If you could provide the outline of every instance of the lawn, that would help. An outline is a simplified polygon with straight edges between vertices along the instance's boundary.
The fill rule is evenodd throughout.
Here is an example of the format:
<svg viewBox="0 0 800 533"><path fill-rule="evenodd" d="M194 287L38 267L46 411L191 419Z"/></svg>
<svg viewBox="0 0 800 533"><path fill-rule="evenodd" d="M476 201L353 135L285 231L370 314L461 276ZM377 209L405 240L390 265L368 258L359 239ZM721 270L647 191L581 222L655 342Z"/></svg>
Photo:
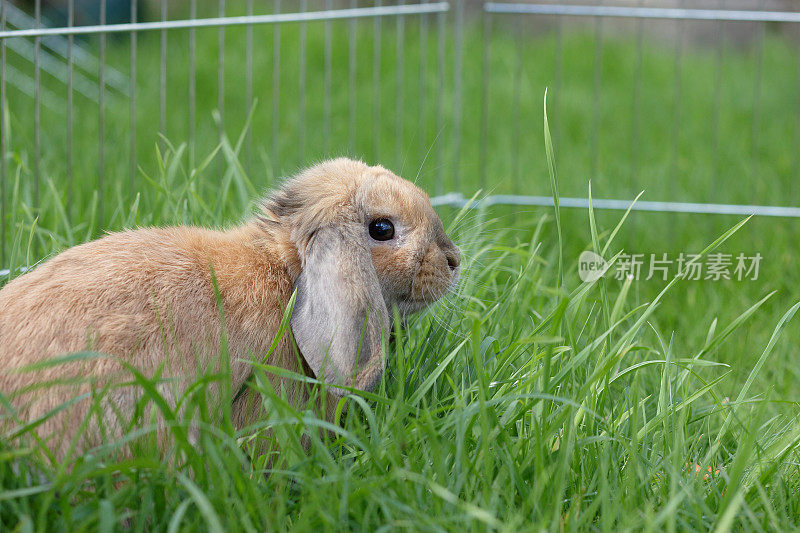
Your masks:
<svg viewBox="0 0 800 533"><path fill-rule="evenodd" d="M228 408L210 415L203 385L182 399L188 413L174 424L174 445L166 462L154 450L146 419L130 433L137 439L134 459L113 459L113 445L55 465L45 446L0 444L0 524L4 530L111 530L418 529L793 529L800 523L797 421L800 336L793 313L800 298L796 220L723 216L501 207L465 210L443 207L438 212L463 251L464 274L457 292L398 330L385 379L374 393L351 398L338 426L325 426L311 409L290 409L268 385L269 368L254 368L253 384L270 407L269 417L241 434L232 430ZM69 181L65 110L43 108L37 198L32 98L10 87L3 124L8 146L3 268L27 267L65 248L125 227L187 223L219 227L240 221L275 180L329 154L350 154L388 167L435 192L552 194L555 179L561 196L588 196L610 198L665 200L796 204L799 142L796 45L769 30L759 50L725 41L720 64L716 49L686 43L676 67L675 45L647 38L638 61L636 32L606 32L596 75L594 27L564 31L562 65L556 69L554 32L496 19L491 31L489 101L482 100L482 24L470 20L465 31L462 129L453 131L453 34L447 34L440 94L435 17L424 31L416 18L406 18L400 57L396 21L385 18L380 29L380 71L375 75L374 21L357 22L355 83L350 91L348 22L331 23L330 114L325 100L325 23L307 25L304 106L300 105L300 26L285 25L280 32L280 92L274 97L274 28L254 29L253 107L246 99L246 29L226 29L224 136L216 124L218 30L198 30L195 145L188 145L188 31L169 33L165 135L159 139L159 33L139 36L136 99L136 173L130 176L130 100L108 91L100 191L98 105L76 95ZM579 280L578 255L585 250L616 254L742 253L763 255L757 280ZM273 462L241 450L268 427L273 430L281 452ZM107 40L108 63L127 73L128 36ZM548 173L543 106L547 86L556 178ZM205 429L195 445L182 432L191 417ZM63 95L63 86L43 75L44 87ZM9 53L9 64L31 69ZM303 433L311 436L308 451L300 444ZM224 381L224 374L201 379Z"/></svg>

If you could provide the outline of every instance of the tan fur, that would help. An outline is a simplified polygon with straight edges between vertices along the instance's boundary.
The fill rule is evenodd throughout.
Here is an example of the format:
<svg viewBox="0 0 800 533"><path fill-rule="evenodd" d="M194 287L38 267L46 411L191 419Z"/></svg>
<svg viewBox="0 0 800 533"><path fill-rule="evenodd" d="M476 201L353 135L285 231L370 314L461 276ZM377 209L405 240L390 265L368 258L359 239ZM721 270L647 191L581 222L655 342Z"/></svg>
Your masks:
<svg viewBox="0 0 800 533"><path fill-rule="evenodd" d="M67 250L0 289L0 391L9 396L22 422L34 420L79 394L131 377L118 361L126 361L149 378L157 373L173 379L161 391L173 406L200 370L219 367L218 357L222 328L211 275L213 267L224 309L233 391L241 389L252 372L245 360L262 357L271 345L297 279L303 268L305 253L316 231L323 227L361 228L359 216L396 218L413 230L402 246L372 246L371 256L387 306L398 305L403 312L413 312L440 297L457 279L458 251L447 238L424 192L384 169L345 159L324 162L301 173L264 201L261 215L231 230L219 231L194 227L140 229L113 234ZM129 417L135 404L134 387L112 389L100 425L83 428L78 444L80 451L101 444L102 434L116 436L122 431L113 412ZM77 401L36 429L62 456L88 413L90 401ZM311 376L309 367L297 358L288 338L284 338L268 363ZM58 355L88 350L113 356L85 359L25 373L18 369ZM248 392L234 403L234 421L240 428L259 417L255 400ZM307 398L302 389L287 380L273 379L273 387L286 389L295 405ZM81 384L65 383L40 390L36 383L82 378Z"/></svg>

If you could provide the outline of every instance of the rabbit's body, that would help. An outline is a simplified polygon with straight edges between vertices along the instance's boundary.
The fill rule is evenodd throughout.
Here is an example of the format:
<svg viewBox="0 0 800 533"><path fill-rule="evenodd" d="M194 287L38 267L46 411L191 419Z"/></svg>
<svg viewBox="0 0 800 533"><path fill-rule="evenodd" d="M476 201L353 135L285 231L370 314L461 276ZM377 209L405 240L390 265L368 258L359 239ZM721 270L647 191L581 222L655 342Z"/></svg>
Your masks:
<svg viewBox="0 0 800 533"><path fill-rule="evenodd" d="M222 323L211 274L212 265L224 310L233 391L241 387L250 374L249 354L266 353L272 340L263 333L278 330L282 315L280 302L287 303L292 294L293 277L275 250L276 243L252 225L226 233L197 228L143 229L113 234L96 241L71 248L10 283L0 293L0 351L3 355L0 391L20 390L35 383L78 378L83 383L48 387L14 398L25 419L34 420L79 394L90 392L91 386L101 387L113 376L124 376L124 368L112 358L98 357L60 364L35 372L13 372L20 367L33 364L52 357L89 349L123 359L149 378L164 364L163 376L179 378L160 391L172 405L192 379L206 367L218 364ZM39 430L53 436L66 424L81 424L91 403L83 401L47 420ZM274 353L270 364L301 372L286 338ZM121 413L131 412L135 398L130 387L113 390L109 396ZM86 432L83 447L100 444L91 428ZM234 419L242 422L250 418L247 413L234 413ZM106 422L117 426L115 413L107 413Z"/></svg>
<svg viewBox="0 0 800 533"><path fill-rule="evenodd" d="M389 309L395 305L405 314L417 311L442 296L458 279L459 250L450 242L422 190L383 169L341 158L309 168L266 199L258 216L234 229L223 231L186 227L124 231L65 251L0 289L0 391L10 398L20 423L32 422L56 409L36 430L63 456L74 436L81 451L102 443L103 437L117 437L133 415L140 388L117 384L132 377L126 364L147 377L161 376L160 393L173 408L187 387L201 372L219 370L223 325L214 284L215 278L224 314L224 328L232 391L239 392L251 374L250 360L262 360L272 346L293 291L298 291L291 319L291 337L285 334L267 363L330 383L328 411L344 385L369 390L378 383L385 365L384 344L389 327ZM233 403L233 419L239 428L255 420L261 412L257 395L245 390ZM284 390L292 403L302 407L308 391L291 379L274 377L273 387ZM112 356L82 358L21 371L46 359L89 350ZM75 397L110 385L98 412L89 413L92 400ZM10 415L0 410L0 429L8 428Z"/></svg>

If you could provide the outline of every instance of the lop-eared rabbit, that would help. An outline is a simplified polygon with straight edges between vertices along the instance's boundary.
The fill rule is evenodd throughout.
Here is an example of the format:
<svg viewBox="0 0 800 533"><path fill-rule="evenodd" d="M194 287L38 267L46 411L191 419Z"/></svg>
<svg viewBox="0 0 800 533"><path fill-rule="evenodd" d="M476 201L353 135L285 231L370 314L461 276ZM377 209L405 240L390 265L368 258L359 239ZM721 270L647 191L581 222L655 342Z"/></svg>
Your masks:
<svg viewBox="0 0 800 533"><path fill-rule="evenodd" d="M218 368L223 332L227 340L231 391L241 390L253 371L248 362L268 354L294 290L296 299L290 321L291 336L284 335L266 363L328 382L330 399L347 392L336 385L370 391L380 381L385 365L385 341L390 325L389 314L395 305L403 315L421 310L444 295L459 279L460 251L447 236L424 191L383 168L340 157L308 168L267 196L253 219L226 231L184 226L123 231L68 249L0 289L0 391L11 399L16 424L47 418L35 430L59 456L65 454L74 438L78 453L103 443L103 436L120 436L122 420L130 419L140 396L135 386L109 387L98 421L83 425L91 408L90 391L130 377L127 365L147 376L167 377L159 392L173 407L201 368ZM243 394L233 402L233 422L238 428L257 420L260 407L255 395ZM274 388L289 387L291 401L298 405L309 398L303 387L291 386L290 379L272 376ZM110 357L78 358L50 366L43 362L49 358L90 350ZM12 414L5 412L0 427L6 434ZM53 416L46 415L73 398L79 398ZM53 386L38 388L41 382L55 382Z"/></svg>

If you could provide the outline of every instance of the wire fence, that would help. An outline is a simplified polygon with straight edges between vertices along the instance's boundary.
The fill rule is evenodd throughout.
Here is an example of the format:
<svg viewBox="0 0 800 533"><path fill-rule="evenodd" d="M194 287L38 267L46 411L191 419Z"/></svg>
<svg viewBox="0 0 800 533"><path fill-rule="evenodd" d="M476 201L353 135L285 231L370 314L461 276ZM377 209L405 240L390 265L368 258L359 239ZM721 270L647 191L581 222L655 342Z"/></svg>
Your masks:
<svg viewBox="0 0 800 533"><path fill-rule="evenodd" d="M648 194L641 210L799 217L800 137L800 13L793 2L713 0L702 1L554 2L358 2L354 0L302 0L254 4L253 0L220 0L211 3L129 0L123 19L109 24L109 4L117 14L119 2L100 0L90 18L70 0L55 21L43 14L41 0L21 4L0 0L0 252L3 265L15 215L9 207L15 199L34 215L57 209L53 196L63 198L68 213L91 205L98 228L120 223L120 198L132 203L167 151L182 152L191 168L210 168L202 175L213 182L215 174L207 156L217 149L260 186L324 156L347 154L384 164L429 188L437 205L462 205L478 188L491 195L483 204L550 205L542 135L542 94L550 87L549 104L565 206L587 207L587 184L591 179L595 208L624 209L643 188Z"/></svg>

